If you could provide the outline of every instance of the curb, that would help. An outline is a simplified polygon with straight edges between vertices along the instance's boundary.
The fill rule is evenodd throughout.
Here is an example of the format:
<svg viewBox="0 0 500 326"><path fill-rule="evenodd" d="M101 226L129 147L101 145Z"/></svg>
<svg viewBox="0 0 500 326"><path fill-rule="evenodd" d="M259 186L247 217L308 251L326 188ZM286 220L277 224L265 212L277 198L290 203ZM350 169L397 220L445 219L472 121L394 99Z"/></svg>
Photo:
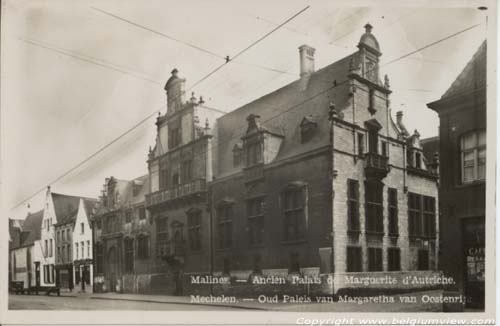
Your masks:
<svg viewBox="0 0 500 326"><path fill-rule="evenodd" d="M142 299L120 298L98 297L93 296L89 299L104 300L129 301L142 302L156 303L167 304L193 305L202 306L225 307L232 308L248 310L253 310L268 311L269 309L254 307L243 306L223 304L197 303L186 302L178 301L180 302L174 301L168 301L152 300Z"/></svg>

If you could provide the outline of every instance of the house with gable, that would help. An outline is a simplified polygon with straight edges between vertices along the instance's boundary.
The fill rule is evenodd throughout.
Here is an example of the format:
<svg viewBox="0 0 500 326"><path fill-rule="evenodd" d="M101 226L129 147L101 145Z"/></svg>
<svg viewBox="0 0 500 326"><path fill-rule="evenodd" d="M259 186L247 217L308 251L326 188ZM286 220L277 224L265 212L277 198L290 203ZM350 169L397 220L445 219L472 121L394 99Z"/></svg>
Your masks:
<svg viewBox="0 0 500 326"><path fill-rule="evenodd" d="M22 282L25 290L30 290L40 286L40 263L43 258L40 242L41 228L43 217L43 210L37 212L28 214L25 220L9 220L9 233L10 237L9 248L9 269L10 281L18 282Z"/></svg>
<svg viewBox="0 0 500 326"><path fill-rule="evenodd" d="M72 270L75 290L79 292L93 292L93 270L94 266L93 257L93 234L90 219L93 212L98 202L96 199L80 198L77 213L75 218L74 225L71 229L72 236L65 240L69 243L65 244L68 248L66 252L67 257L71 260L73 268ZM64 232L60 237L64 241ZM66 233L66 238L70 235ZM63 249L64 244L60 245ZM64 249L62 253L64 256Z"/></svg>

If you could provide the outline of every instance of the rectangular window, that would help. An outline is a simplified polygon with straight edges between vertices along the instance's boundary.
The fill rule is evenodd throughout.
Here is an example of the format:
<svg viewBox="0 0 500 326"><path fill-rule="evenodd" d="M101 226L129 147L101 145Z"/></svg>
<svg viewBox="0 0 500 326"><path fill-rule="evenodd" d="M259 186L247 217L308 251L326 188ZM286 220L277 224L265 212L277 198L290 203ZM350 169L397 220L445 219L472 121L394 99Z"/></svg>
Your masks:
<svg viewBox="0 0 500 326"><path fill-rule="evenodd" d="M262 273L261 262L261 255L259 254L255 254L253 258L253 270L252 268L253 273L257 274L261 274Z"/></svg>
<svg viewBox="0 0 500 326"><path fill-rule="evenodd" d="M57 241L60 241L61 239L60 235L60 231L57 231L56 233L56 237Z"/></svg>
<svg viewBox="0 0 500 326"><path fill-rule="evenodd" d="M388 248L388 270L391 271L400 271L400 249L398 248Z"/></svg>
<svg viewBox="0 0 500 326"><path fill-rule="evenodd" d="M382 248L368 248L368 270L371 271L383 271L382 250Z"/></svg>
<svg viewBox="0 0 500 326"><path fill-rule="evenodd" d="M365 191L366 227L366 231L370 233L377 233L381 234L384 232L383 225L383 184L379 182L365 182Z"/></svg>
<svg viewBox="0 0 500 326"><path fill-rule="evenodd" d="M134 239L128 238L124 240L125 261L124 263L125 271L125 272L132 273L134 268Z"/></svg>
<svg viewBox="0 0 500 326"><path fill-rule="evenodd" d="M421 153L417 152L415 154L415 166L417 169L421 169L422 167L421 157Z"/></svg>
<svg viewBox="0 0 500 326"><path fill-rule="evenodd" d="M289 273L300 273L300 265L299 254L297 253L291 253L290 258L290 264Z"/></svg>
<svg viewBox="0 0 500 326"><path fill-rule="evenodd" d="M262 147L260 142L255 142L257 143L252 143L247 145L247 166L249 166L257 164L261 162L262 158Z"/></svg>
<svg viewBox="0 0 500 326"><path fill-rule="evenodd" d="M408 214L409 236L412 237L418 237L422 234L420 217L421 215L421 196L417 194L413 193L408 193Z"/></svg>
<svg viewBox="0 0 500 326"><path fill-rule="evenodd" d="M66 230L62 230L62 236L61 234L62 238L62 241L66 241Z"/></svg>
<svg viewBox="0 0 500 326"><path fill-rule="evenodd" d="M418 251L418 270L428 270L429 268L429 251L424 249L422 249Z"/></svg>
<svg viewBox="0 0 500 326"><path fill-rule="evenodd" d="M195 212L188 213L188 234L190 249L194 251L201 250L202 246L201 239L202 236L201 231L201 214L200 210Z"/></svg>
<svg viewBox="0 0 500 326"><path fill-rule="evenodd" d="M424 196L409 192L408 197L409 235L411 237L436 238L436 206L434 197Z"/></svg>
<svg viewBox="0 0 500 326"><path fill-rule="evenodd" d="M258 244L263 242L264 228L264 209L265 203L264 198L256 198L247 201L247 216L249 232L249 244L251 245Z"/></svg>
<svg viewBox="0 0 500 326"><path fill-rule="evenodd" d="M180 144L181 140L181 132L180 128L175 128L171 127L169 131L169 149L177 147Z"/></svg>
<svg viewBox="0 0 500 326"><path fill-rule="evenodd" d="M83 260L84 256L84 243L85 242L81 241L81 257Z"/></svg>
<svg viewBox="0 0 500 326"><path fill-rule="evenodd" d="M381 155L385 157L388 157L388 143L385 141L381 141Z"/></svg>
<svg viewBox="0 0 500 326"><path fill-rule="evenodd" d="M305 190L301 188L300 188L286 190L283 197L284 203L284 241L291 241L305 239L306 228L305 207L305 200L304 196ZM263 215L263 211L257 214Z"/></svg>
<svg viewBox="0 0 500 326"><path fill-rule="evenodd" d="M398 206L397 193L397 189L393 188L389 188L388 191L388 216L389 220L388 223L389 235L398 235L399 231L398 226Z"/></svg>
<svg viewBox="0 0 500 326"><path fill-rule="evenodd" d="M362 248L360 247L347 247L347 272L362 272Z"/></svg>
<svg viewBox="0 0 500 326"><path fill-rule="evenodd" d="M157 226L156 228L157 232L157 236L156 240L157 244L157 258L161 259L163 256L167 255L168 239L168 226L167 221L168 221L167 217L161 216L157 218Z"/></svg>
<svg viewBox="0 0 500 326"><path fill-rule="evenodd" d="M160 161L160 165L159 184L159 189L162 190L167 189L168 187L168 181L169 177L168 170L168 163L165 159L161 159Z"/></svg>
<svg viewBox="0 0 500 326"><path fill-rule="evenodd" d="M233 210L232 205L228 204L222 204L217 209L217 221L218 225L217 228L218 241L218 245L220 249L229 248L232 246L232 220Z"/></svg>
<svg viewBox="0 0 500 326"><path fill-rule="evenodd" d="M359 156L363 156L365 153L365 138L363 133L358 133L358 154Z"/></svg>
<svg viewBox="0 0 500 326"><path fill-rule="evenodd" d="M81 234L84 234L85 229L84 228L84 223L81 223L80 226Z"/></svg>
<svg viewBox="0 0 500 326"><path fill-rule="evenodd" d="M139 214L137 215L139 215L139 219L142 220L146 219L146 210L144 206L140 206L138 209Z"/></svg>
<svg viewBox="0 0 500 326"><path fill-rule="evenodd" d="M70 261L72 260L71 253L71 247L68 243L66 251L67 253L67 260Z"/></svg>
<svg viewBox="0 0 500 326"><path fill-rule="evenodd" d="M132 220L132 211L133 210L130 209L126 210L125 215L125 223L130 223Z"/></svg>
<svg viewBox="0 0 500 326"><path fill-rule="evenodd" d="M66 234L66 239L67 241L71 241L72 240L71 237L72 232L71 234L70 229L67 229Z"/></svg>
<svg viewBox="0 0 500 326"><path fill-rule="evenodd" d="M78 243L75 243L75 256L77 260L79 257L79 247Z"/></svg>
<svg viewBox="0 0 500 326"><path fill-rule="evenodd" d="M347 206L348 214L348 231L355 232L360 231L359 214L359 182L356 180L348 179L347 195L348 201L348 208Z"/></svg>
<svg viewBox="0 0 500 326"><path fill-rule="evenodd" d="M60 262L62 261L61 250L61 249L58 245L57 250L57 258L56 260Z"/></svg>
<svg viewBox="0 0 500 326"><path fill-rule="evenodd" d="M426 196L423 196L423 233L424 237L431 238L436 238L436 228L435 221L436 221L435 217L436 213L435 204L435 198Z"/></svg>
<svg viewBox="0 0 500 326"><path fill-rule="evenodd" d="M48 257L49 255L49 251L48 253L49 248L48 245L48 241L46 238L45 243L45 255L43 256Z"/></svg>
<svg viewBox="0 0 500 326"><path fill-rule="evenodd" d="M147 236L141 236L137 238L137 246L138 248L137 253L137 257L140 259L147 259L149 256L149 237Z"/></svg>
<svg viewBox="0 0 500 326"><path fill-rule="evenodd" d="M461 137L461 154L462 176L462 182L465 183L472 182L478 180L485 180L486 151L486 130L481 130L468 133Z"/></svg>
<svg viewBox="0 0 500 326"><path fill-rule="evenodd" d="M91 241L87 240L87 257L89 258L91 257L90 250L90 242Z"/></svg>
<svg viewBox="0 0 500 326"><path fill-rule="evenodd" d="M182 162L181 167L181 177L182 183L188 183L192 178L192 162L191 160L187 160L187 161Z"/></svg>
<svg viewBox="0 0 500 326"><path fill-rule="evenodd" d="M103 271L103 248L102 244L98 243L95 246L96 258L96 272L98 273L102 273Z"/></svg>
<svg viewBox="0 0 500 326"><path fill-rule="evenodd" d="M49 242L49 257L52 257L53 255L53 239L50 239Z"/></svg>

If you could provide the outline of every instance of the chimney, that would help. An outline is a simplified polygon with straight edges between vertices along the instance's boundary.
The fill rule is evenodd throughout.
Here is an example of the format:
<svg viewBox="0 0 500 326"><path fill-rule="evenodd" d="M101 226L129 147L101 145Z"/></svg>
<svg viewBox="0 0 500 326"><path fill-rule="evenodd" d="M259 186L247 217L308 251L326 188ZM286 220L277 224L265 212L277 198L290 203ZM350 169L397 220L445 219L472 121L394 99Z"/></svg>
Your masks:
<svg viewBox="0 0 500 326"><path fill-rule="evenodd" d="M398 111L396 114L397 121L397 125L401 131L404 137L405 136L409 136L409 134L402 120L403 116L403 112L402 111Z"/></svg>
<svg viewBox="0 0 500 326"><path fill-rule="evenodd" d="M315 49L307 45L303 45L299 47L300 59L300 75L301 77L310 73L314 72L314 57Z"/></svg>

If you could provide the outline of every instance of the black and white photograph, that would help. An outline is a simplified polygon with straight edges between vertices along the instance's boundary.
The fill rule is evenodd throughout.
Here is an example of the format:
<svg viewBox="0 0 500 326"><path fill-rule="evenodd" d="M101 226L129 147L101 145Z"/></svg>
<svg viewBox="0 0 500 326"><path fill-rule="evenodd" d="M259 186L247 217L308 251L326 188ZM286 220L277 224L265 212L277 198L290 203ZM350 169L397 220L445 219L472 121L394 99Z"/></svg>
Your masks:
<svg viewBox="0 0 500 326"><path fill-rule="evenodd" d="M496 1L363 1L95 0L1 0L1 135L2 277L1 283L2 324L225 324L354 325L495 324L496 293L496 245L497 5Z"/></svg>

